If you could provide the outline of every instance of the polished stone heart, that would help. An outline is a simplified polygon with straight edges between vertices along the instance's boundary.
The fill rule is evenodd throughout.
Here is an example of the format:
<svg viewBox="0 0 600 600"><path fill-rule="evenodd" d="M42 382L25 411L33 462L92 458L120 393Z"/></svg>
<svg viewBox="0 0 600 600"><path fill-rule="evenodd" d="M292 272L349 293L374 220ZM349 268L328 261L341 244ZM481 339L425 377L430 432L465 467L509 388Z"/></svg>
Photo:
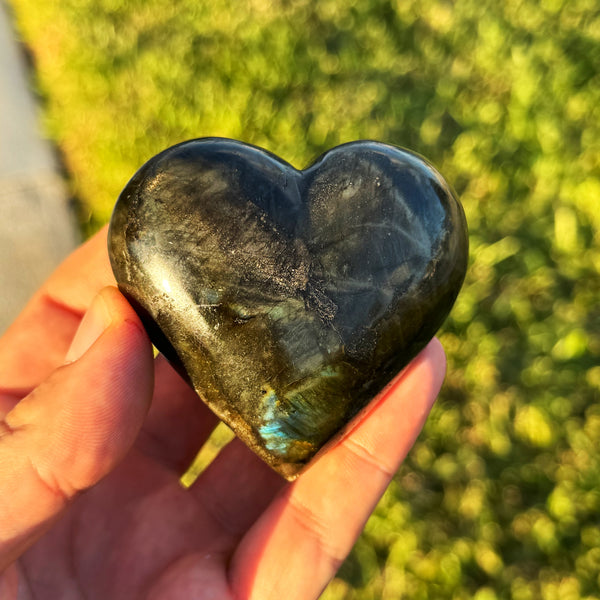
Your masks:
<svg viewBox="0 0 600 600"><path fill-rule="evenodd" d="M344 429L362 408L427 344L446 317L463 283L467 262L468 242L464 212L443 178L422 157L398 148L371 141L347 143L324 154L309 168L301 172L265 150L231 140L208 138L181 143L155 156L136 173L120 195L110 225L109 248L112 265L119 287L140 315L155 345L189 381L203 401L270 465L288 479L293 479L318 451Z"/></svg>

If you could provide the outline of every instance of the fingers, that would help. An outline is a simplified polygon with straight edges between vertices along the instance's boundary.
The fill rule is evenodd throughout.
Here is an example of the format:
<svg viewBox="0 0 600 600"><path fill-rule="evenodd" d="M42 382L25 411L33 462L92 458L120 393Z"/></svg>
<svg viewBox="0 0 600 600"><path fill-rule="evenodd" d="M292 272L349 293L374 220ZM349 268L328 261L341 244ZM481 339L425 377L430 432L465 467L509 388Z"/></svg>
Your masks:
<svg viewBox="0 0 600 600"><path fill-rule="evenodd" d="M65 260L30 301L22 313L0 341L0 419L63 362L65 355L85 311L99 290L115 283L110 267L106 242L107 228L104 228ZM179 377L163 358L159 357L156 370L156 391L140 443L145 452L156 457L179 473L187 467L218 421L185 382Z"/></svg>
<svg viewBox="0 0 600 600"><path fill-rule="evenodd" d="M77 493L95 484L119 462L131 447L144 420L152 394L153 368L151 345L134 311L115 288L106 288L94 301L76 334L67 356L70 362L53 371L44 382L13 408L0 423L0 571L45 531Z"/></svg>
<svg viewBox="0 0 600 600"><path fill-rule="evenodd" d="M108 285L114 285L114 280L110 267L106 243L106 227L67 258L32 298L21 314L0 340L0 405L9 406L11 396L20 397L35 387L61 364L82 316L99 290Z"/></svg>
<svg viewBox="0 0 600 600"><path fill-rule="evenodd" d="M444 354L438 341L434 339L384 394L373 410L349 435L327 453L311 468L277 497L243 539L232 561L230 579L236 597L266 600L285 597L290 600L317 598L350 550L372 510L418 435L441 386L445 368Z"/></svg>

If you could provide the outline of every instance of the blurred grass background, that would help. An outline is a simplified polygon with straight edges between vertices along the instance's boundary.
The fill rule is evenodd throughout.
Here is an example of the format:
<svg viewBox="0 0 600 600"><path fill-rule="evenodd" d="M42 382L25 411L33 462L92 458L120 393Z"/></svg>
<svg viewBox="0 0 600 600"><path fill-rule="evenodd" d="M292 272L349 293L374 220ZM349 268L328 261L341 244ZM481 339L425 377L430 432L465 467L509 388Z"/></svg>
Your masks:
<svg viewBox="0 0 600 600"><path fill-rule="evenodd" d="M371 138L411 148L428 157L455 187L464 205L471 229L471 265L465 286L441 336L450 361L443 393L419 441L378 507L348 560L322 597L327 600L414 599L600 599L600 9L596 0L468 0L419 2L415 0L250 0L246 2L197 0L11 0L20 31L33 54L46 129L61 150L86 234L106 222L118 193L140 164L167 146L189 138L216 135L241 139L265 147L301 168L330 146L354 139Z"/></svg>

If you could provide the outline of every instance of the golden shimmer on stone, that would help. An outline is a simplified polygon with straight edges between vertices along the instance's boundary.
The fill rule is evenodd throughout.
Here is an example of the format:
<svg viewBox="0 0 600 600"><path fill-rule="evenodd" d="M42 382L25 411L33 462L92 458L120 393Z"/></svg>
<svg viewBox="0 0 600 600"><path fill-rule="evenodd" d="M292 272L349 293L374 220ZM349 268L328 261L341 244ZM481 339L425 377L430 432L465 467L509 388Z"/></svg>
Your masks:
<svg viewBox="0 0 600 600"><path fill-rule="evenodd" d="M406 150L373 141L351 142L328 151L302 172L262 149L229 139L205 138L179 144L160 153L139 169L120 195L109 228L109 254L118 285L140 315L155 345L188 380L200 397L251 448L284 477L292 480L322 447L338 435L368 402L427 344L447 316L463 282L467 264L468 238L463 209L442 177L424 159Z"/></svg>

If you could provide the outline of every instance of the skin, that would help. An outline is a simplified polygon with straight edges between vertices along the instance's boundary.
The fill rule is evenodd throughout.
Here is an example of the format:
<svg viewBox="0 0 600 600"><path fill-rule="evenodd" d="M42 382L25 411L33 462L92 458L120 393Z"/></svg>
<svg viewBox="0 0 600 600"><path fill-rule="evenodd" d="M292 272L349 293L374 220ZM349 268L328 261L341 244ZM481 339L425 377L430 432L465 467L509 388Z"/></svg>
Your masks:
<svg viewBox="0 0 600 600"><path fill-rule="evenodd" d="M0 342L0 599L91 599L311 599L318 597L350 550L375 505L420 432L442 383L446 358L436 339L374 400L367 415L296 481L288 484L237 440L231 442L188 491L178 481L217 421L161 356L153 360L151 345L134 311L115 287L106 250L105 229L73 253L44 284Z"/></svg>

